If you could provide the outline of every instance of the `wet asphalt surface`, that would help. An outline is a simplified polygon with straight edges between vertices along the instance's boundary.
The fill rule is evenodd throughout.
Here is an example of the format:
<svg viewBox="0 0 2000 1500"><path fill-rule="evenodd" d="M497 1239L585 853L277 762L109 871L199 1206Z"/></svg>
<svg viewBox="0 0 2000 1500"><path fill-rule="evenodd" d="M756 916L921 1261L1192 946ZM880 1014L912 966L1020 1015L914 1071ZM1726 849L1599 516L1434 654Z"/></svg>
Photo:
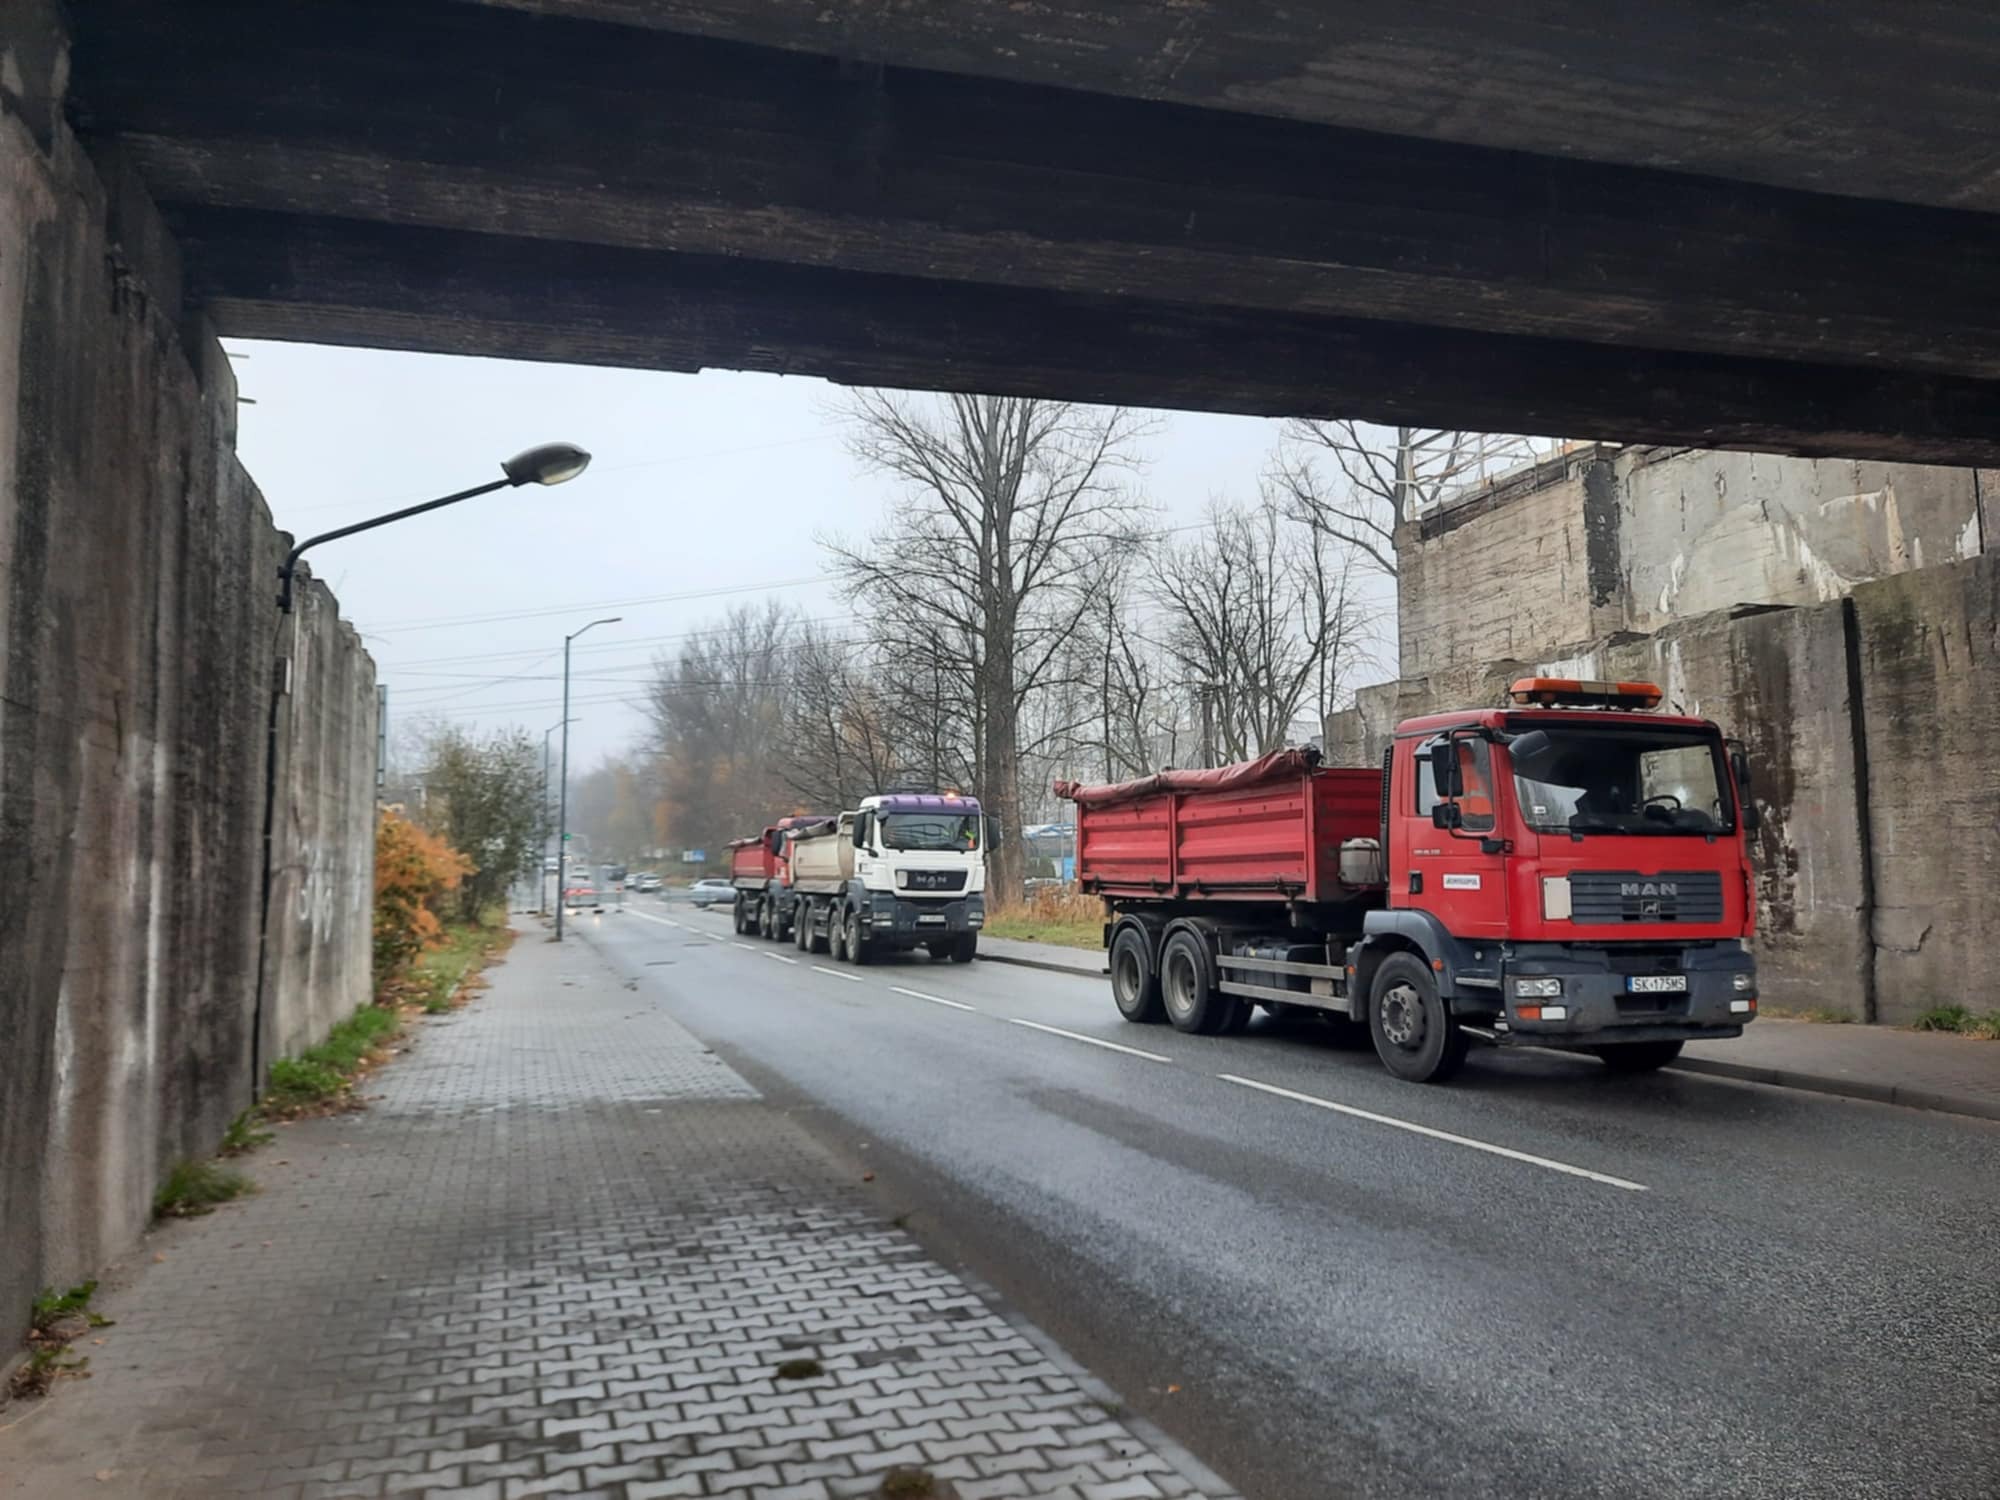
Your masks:
<svg viewBox="0 0 2000 1500"><path fill-rule="evenodd" d="M1241 1039L1202 1038L1122 1022L1105 981L980 962L970 968L903 957L854 969L730 932L728 918L636 897L628 911L578 925L650 997L719 1051L873 1183L883 1205L943 1256L984 1278L1149 1416L1251 1496L2000 1496L2000 1125L1679 1074L1617 1080L1587 1058L1480 1050L1452 1086L1399 1084L1368 1051L1343 1050L1320 1025L1259 1022Z"/></svg>

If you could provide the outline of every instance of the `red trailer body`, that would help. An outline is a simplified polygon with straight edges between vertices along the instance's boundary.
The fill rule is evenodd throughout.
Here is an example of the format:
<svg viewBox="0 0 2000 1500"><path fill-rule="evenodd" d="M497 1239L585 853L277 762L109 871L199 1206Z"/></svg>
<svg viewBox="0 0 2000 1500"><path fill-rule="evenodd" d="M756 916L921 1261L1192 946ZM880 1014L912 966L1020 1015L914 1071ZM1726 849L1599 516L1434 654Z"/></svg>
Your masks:
<svg viewBox="0 0 2000 1500"><path fill-rule="evenodd" d="M1348 840L1380 838L1382 776L1380 770L1318 767L1300 751L1283 751L1220 770L1164 772L1138 781L1093 787L1065 784L1056 790L1077 801L1078 879L1082 890L1107 897L1196 898L1211 900L1345 902L1373 887L1342 881L1341 848Z"/></svg>
<svg viewBox="0 0 2000 1500"><path fill-rule="evenodd" d="M788 846L785 835L790 830L825 821L822 815L797 814L780 819L756 837L730 842L730 880L737 890L733 914L735 929L740 933L756 931L767 937L781 937L775 893L786 879Z"/></svg>
<svg viewBox="0 0 2000 1500"><path fill-rule="evenodd" d="M739 887L761 889L769 882L778 878L778 859L767 843L768 831L766 836L733 841L729 846L731 853L731 879Z"/></svg>

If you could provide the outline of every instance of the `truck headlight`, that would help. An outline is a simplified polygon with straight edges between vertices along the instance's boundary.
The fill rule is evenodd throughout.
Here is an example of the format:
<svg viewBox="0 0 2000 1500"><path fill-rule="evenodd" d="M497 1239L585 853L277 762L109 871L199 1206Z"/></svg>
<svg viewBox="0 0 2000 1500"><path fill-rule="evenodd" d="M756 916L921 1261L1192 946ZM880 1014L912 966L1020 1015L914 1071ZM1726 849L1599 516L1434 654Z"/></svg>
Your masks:
<svg viewBox="0 0 2000 1500"><path fill-rule="evenodd" d="M1750 971L1741 971L1732 974L1732 988L1738 993L1746 993L1755 989L1755 973Z"/></svg>
<svg viewBox="0 0 2000 1500"><path fill-rule="evenodd" d="M1513 980L1512 991L1517 999L1557 998L1563 994L1562 980L1556 977L1518 977Z"/></svg>
<svg viewBox="0 0 2000 1500"><path fill-rule="evenodd" d="M894 875L894 885L898 888L905 888L908 883L908 871L901 869L897 869Z"/></svg>

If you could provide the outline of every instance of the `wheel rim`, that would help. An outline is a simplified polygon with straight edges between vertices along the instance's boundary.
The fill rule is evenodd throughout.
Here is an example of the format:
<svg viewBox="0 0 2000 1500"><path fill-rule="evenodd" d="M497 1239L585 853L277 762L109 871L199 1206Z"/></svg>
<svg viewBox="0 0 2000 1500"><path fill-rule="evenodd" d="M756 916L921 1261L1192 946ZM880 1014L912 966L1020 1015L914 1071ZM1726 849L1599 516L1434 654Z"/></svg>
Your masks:
<svg viewBox="0 0 2000 1500"><path fill-rule="evenodd" d="M847 946L850 956L858 954L860 943L860 923L858 914L850 915L847 926Z"/></svg>
<svg viewBox="0 0 2000 1500"><path fill-rule="evenodd" d="M1409 983L1397 983L1382 996L1380 1004L1381 1029L1386 1040L1399 1049L1416 1050L1422 1046L1427 1028L1427 1021L1421 998Z"/></svg>
<svg viewBox="0 0 2000 1500"><path fill-rule="evenodd" d="M1114 985L1116 997L1122 1007L1130 1008L1136 1004L1140 986L1139 964L1137 957L1128 946L1120 948L1114 967Z"/></svg>
<svg viewBox="0 0 2000 1500"><path fill-rule="evenodd" d="M1172 1016L1181 1020L1191 1018L1195 1008L1195 977L1193 962L1183 954L1177 952L1168 956L1163 994L1166 1006Z"/></svg>

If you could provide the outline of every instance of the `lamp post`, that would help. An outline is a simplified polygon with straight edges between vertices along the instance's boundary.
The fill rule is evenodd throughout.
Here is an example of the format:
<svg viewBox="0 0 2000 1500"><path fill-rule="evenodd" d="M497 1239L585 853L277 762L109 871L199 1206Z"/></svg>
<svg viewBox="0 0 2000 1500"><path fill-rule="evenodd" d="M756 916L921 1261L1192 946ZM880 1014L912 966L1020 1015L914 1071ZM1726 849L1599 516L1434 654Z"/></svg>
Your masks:
<svg viewBox="0 0 2000 1500"><path fill-rule="evenodd" d="M568 720L559 720L557 724L549 726L544 732L541 791L538 817L546 817L548 812L548 795L550 779L550 736ZM546 872L545 868L538 873L539 913L546 916ZM562 871L562 850L557 850L558 868L558 894L560 899L560 883Z"/></svg>
<svg viewBox="0 0 2000 1500"><path fill-rule="evenodd" d="M280 566L277 601L281 618L292 615L294 575L301 555L318 544L376 528L499 489L529 484L556 485L578 476L590 464L591 454L573 444L553 443L531 448L501 463L503 478L311 537L293 547ZM269 965L269 926L274 880L274 852L278 775L277 767L281 704L291 685L291 662L283 658L276 662L267 719L266 771L264 797L258 955L251 1032L251 1063L252 1105L262 1076L263 1021Z"/></svg>
<svg viewBox="0 0 2000 1500"><path fill-rule="evenodd" d="M566 845L567 841L567 773L571 648L573 641L597 625L621 622L622 617L607 617L590 622L564 638L564 654L561 755L558 797L558 879L555 936L558 942L563 941L565 909L563 884L567 875Z"/></svg>

